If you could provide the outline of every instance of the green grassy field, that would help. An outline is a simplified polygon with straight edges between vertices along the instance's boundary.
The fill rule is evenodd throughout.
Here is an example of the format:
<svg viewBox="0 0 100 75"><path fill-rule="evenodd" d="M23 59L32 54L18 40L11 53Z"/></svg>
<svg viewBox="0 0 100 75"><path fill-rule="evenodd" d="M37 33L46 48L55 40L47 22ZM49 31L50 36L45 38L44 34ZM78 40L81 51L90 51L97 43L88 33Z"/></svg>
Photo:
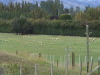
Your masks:
<svg viewBox="0 0 100 75"><path fill-rule="evenodd" d="M64 49L68 47L68 44L71 49L72 47L72 49L70 53L72 52L76 52L75 53L77 59L79 55L84 59L83 57L86 55L86 37L75 37L63 36L47 35L18 35L7 33L0 33L0 50L3 51L14 53L17 51L25 52L36 53L40 53L52 55L55 55L56 59L59 58L60 55L64 55L68 52ZM90 37L90 56L94 56L93 57L95 60L96 61L100 55L100 38L94 38Z"/></svg>
<svg viewBox="0 0 100 75"><path fill-rule="evenodd" d="M81 59L83 59L83 68L82 69L83 71L82 71L82 75L86 75L86 65L84 64L84 56L86 56L86 37L75 37L75 36L73 37L72 36L56 36L56 35L15 35L15 34L11 34L11 33L0 33L0 51L1 51L1 54L0 54L1 56L0 56L1 58L0 58L0 62L2 60L7 62L8 61L8 66L9 66L9 62L11 62L14 63L15 62L17 63L16 61L19 61L21 64L23 61L20 62L20 60L24 59L24 60L26 60L26 64L28 62L29 65L30 60L34 64L37 63L37 64L40 64L40 66L42 66L42 68L39 68L41 72L38 72L41 73L40 75L47 75L48 73L50 74L49 72L50 72L50 64L47 63L47 62L45 62L44 58L42 61L41 59L33 60L33 58L32 57L30 57L27 55L28 53L42 53L42 54L55 55L55 59L59 59L60 58L60 56L63 56L67 54L67 51L64 49L67 48L69 46L69 48L72 48L72 50L70 51L70 55L71 53L74 52L76 57L76 62L80 61L78 59L79 59L79 54L81 56ZM100 56L100 50L99 50L100 49L100 46L99 45L100 45L100 38L93 38L93 37L90 37L90 56L93 56L93 58L95 60L95 63L94 63L93 68L95 68L97 66L97 60L98 60L98 58ZM56 74L56 75L65 75L67 73L65 72L65 68L64 67L58 68L56 67L56 64L54 68L54 74ZM79 64L77 62L76 67L74 69L72 69L71 65L69 67L70 70L69 70L69 75L73 75L74 74L74 75L78 75L79 74ZM23 53L22 55L21 58L19 58L20 57L20 55L18 56L14 54L16 53L16 51ZM8 55L2 54L2 52L5 52L12 55L11 56L8 56ZM13 65L12 67L16 68ZM2 59L5 58L6 55L6 59ZM13 58L11 56L15 56ZM42 70L42 68L46 70ZM27 53L27 54L24 54L24 53ZM93 75L96 75L96 74L93 74ZM16 72L13 72L16 73ZM4 57L3 56L4 55ZM10 59L8 60L8 59ZM14 59L12 60L12 59ZM3 64L5 64L3 63ZM44 73L42 74L42 73ZM28 57L27 56L28 56ZM18 58L17 57L18 57ZM6 65L7 66L7 65ZM32 70L33 71L33 70ZM19 71L18 71L19 72ZM12 74L13 75L13 74Z"/></svg>

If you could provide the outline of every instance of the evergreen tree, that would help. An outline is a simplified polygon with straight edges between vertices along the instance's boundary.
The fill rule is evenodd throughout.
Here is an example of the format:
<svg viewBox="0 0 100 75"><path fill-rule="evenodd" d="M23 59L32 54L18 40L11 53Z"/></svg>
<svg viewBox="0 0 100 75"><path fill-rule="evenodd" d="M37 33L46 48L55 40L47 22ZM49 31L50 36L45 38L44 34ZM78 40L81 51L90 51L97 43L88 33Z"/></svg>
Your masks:
<svg viewBox="0 0 100 75"><path fill-rule="evenodd" d="M75 14L74 7L71 6L69 10L70 13L73 18L74 18Z"/></svg>

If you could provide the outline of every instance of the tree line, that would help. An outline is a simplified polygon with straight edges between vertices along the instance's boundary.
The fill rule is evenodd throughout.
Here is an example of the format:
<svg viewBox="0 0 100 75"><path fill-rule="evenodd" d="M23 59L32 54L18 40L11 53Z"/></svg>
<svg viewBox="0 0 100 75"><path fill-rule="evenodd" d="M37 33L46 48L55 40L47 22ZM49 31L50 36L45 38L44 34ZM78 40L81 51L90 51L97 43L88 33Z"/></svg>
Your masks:
<svg viewBox="0 0 100 75"><path fill-rule="evenodd" d="M64 8L63 2L62 2L59 0L47 0L45 1L41 1L40 3L36 2L35 4L29 3L25 1L22 1L22 3L16 2L17 3L10 2L6 5L2 3L0 3L0 32L13 32L25 34L50 34L65 35L69 35L86 36L84 35L85 29L85 25L88 24L90 28L90 30L94 32L92 35L93 36L100 36L100 35L96 33L99 33L100 27L100 6L94 7L86 6L86 7L83 11L79 6L67 8ZM74 31L71 31L72 30Z"/></svg>
<svg viewBox="0 0 100 75"><path fill-rule="evenodd" d="M69 12L72 16L75 12L79 12L80 11L80 7L77 6L75 10L74 9L72 6L70 9L64 8L63 2L62 2L59 0L45 0L47 1L42 1L39 3L37 2L34 4L24 1L21 2L23 3L18 2L14 3L11 1L6 5L2 3L0 3L0 18L7 19L12 19L18 17L20 17L20 15L23 15L27 17L28 18L39 19L43 18L48 19L58 19L58 18L61 14L65 14L65 13L69 14Z"/></svg>
<svg viewBox="0 0 100 75"><path fill-rule="evenodd" d="M72 7L68 8L64 8L63 2L59 0L45 0L47 1L42 1L39 3L37 2L34 4L24 1L21 2L23 3L18 2L14 3L11 1L6 5L2 3L0 3L0 18L3 19L11 19L18 18L22 15L26 17L26 18L41 19L43 18L48 19L59 19L60 16L66 14L71 16L73 20L83 21L83 19L90 20L88 21L95 20L99 20L100 18L100 13L99 15L100 11L100 6L94 8L89 6L86 6L85 10L83 10L78 6L74 7L76 8Z"/></svg>

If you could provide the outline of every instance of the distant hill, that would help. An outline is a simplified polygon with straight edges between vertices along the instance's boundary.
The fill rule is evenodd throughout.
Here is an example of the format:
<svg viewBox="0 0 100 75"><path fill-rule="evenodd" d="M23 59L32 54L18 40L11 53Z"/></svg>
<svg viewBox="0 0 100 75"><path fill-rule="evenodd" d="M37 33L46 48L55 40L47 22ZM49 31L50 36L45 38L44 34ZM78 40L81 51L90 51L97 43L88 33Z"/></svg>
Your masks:
<svg viewBox="0 0 100 75"><path fill-rule="evenodd" d="M62 0L64 3L65 7L70 7L71 6L75 7L76 6L80 6L81 8L85 8L84 7L89 5L93 7L99 6L100 4L100 0Z"/></svg>
<svg viewBox="0 0 100 75"><path fill-rule="evenodd" d="M72 5L73 7L80 6L82 8L83 8L88 5L92 6L93 7L99 6L100 4L100 0L60 0L64 3L64 7L67 8L71 7ZM39 2L40 3L42 1L47 1L45 0L0 0L0 2L4 2L2 3L7 4L11 1L16 2L16 1L19 2L26 1L27 2L34 3Z"/></svg>

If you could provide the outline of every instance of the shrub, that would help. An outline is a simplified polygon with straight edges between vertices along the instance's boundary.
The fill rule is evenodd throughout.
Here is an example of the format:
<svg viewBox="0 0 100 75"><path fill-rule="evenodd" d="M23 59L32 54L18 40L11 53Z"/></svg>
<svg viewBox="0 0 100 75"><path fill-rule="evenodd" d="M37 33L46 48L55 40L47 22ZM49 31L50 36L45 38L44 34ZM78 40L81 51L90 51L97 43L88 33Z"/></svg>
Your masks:
<svg viewBox="0 0 100 75"><path fill-rule="evenodd" d="M72 19L71 15L67 14L61 14L59 17L59 19L64 20L72 20Z"/></svg>
<svg viewBox="0 0 100 75"><path fill-rule="evenodd" d="M12 27L11 22L12 24L12 20L8 20L0 19L0 32L8 33L12 32Z"/></svg>
<svg viewBox="0 0 100 75"><path fill-rule="evenodd" d="M26 34L32 34L33 32L33 25L24 18L19 18L21 19L15 19L13 22L13 28L14 32L19 33L23 34L21 35Z"/></svg>

